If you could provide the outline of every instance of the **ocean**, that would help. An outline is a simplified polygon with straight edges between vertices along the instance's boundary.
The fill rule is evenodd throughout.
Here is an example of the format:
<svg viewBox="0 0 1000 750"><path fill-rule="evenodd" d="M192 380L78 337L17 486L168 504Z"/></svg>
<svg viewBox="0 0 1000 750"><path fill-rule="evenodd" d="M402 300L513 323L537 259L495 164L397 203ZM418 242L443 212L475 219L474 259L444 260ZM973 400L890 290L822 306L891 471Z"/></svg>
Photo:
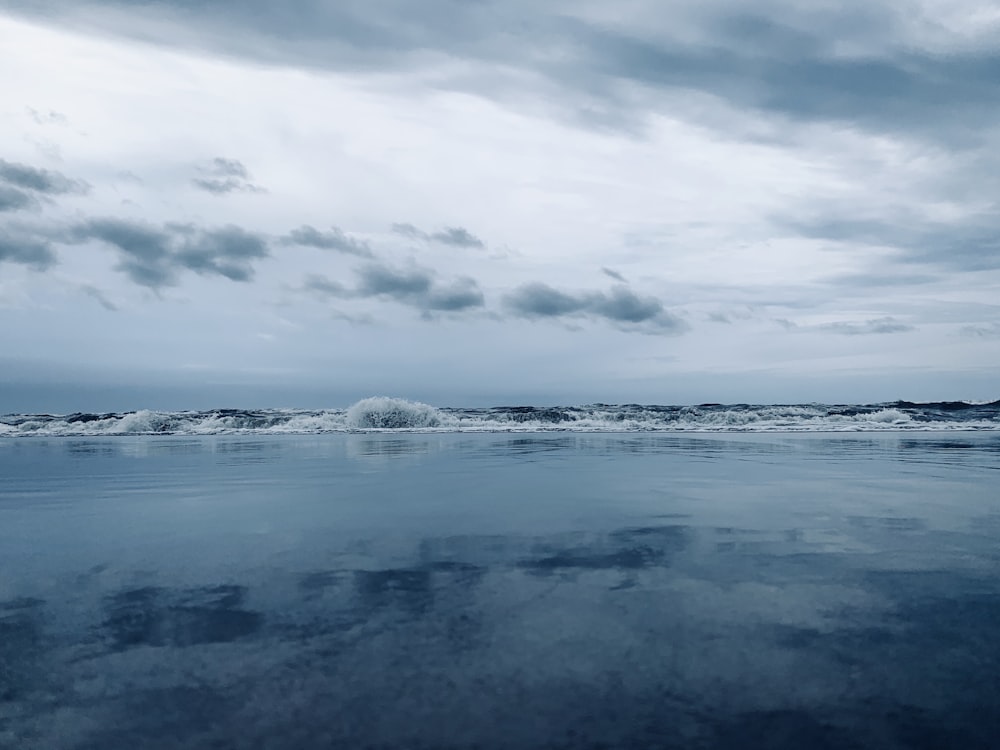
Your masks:
<svg viewBox="0 0 1000 750"><path fill-rule="evenodd" d="M441 409L390 399L372 399L341 410L237 410L0 416L0 747L21 750L296 748L994 748L1000 727L1000 403L750 406L591 406L541 408Z"/></svg>

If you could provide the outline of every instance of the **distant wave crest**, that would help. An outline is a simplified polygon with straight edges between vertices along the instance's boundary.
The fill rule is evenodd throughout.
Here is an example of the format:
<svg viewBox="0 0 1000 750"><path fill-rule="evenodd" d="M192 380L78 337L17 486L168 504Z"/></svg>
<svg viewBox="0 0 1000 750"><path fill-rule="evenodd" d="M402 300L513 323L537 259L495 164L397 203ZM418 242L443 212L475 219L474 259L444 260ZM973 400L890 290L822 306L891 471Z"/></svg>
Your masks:
<svg viewBox="0 0 1000 750"><path fill-rule="evenodd" d="M539 432L562 431L593 432L842 432L938 430L1000 430L1000 401L989 403L948 402L916 403L903 401L863 405L741 405L705 404L694 406L596 404L558 407L506 406L487 408L437 408L423 403L381 396L363 399L346 409L303 410L291 409L243 410L239 409L169 412L143 410L120 413L53 415L8 415L0 417L0 437L178 434L187 435L252 434L315 434L331 432L380 432L384 431L439 432Z"/></svg>

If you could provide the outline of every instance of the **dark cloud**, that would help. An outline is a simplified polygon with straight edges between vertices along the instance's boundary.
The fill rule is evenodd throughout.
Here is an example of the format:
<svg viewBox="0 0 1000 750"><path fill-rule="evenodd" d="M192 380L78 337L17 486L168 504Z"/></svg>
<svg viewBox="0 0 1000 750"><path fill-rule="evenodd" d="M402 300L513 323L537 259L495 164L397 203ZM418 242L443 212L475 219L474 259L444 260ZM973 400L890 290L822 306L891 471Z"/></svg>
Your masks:
<svg viewBox="0 0 1000 750"><path fill-rule="evenodd" d="M185 228L183 243L173 256L176 262L188 269L201 274L218 274L231 280L244 282L252 280L254 272L251 262L269 256L267 244L263 237L235 226L230 225L218 229L200 230L193 227Z"/></svg>
<svg viewBox="0 0 1000 750"><path fill-rule="evenodd" d="M286 237L282 238L283 243L327 249L358 256L370 258L374 255L367 243L353 238L345 234L338 227L332 227L328 232L322 232L309 225L305 225L290 232Z"/></svg>
<svg viewBox="0 0 1000 750"><path fill-rule="evenodd" d="M428 235L424 232L420 230L412 224L408 223L394 223L390 226L393 232L412 239L420 240L424 240L428 239Z"/></svg>
<svg viewBox="0 0 1000 750"><path fill-rule="evenodd" d="M426 310L453 312L474 308L480 308L484 306L485 302L483 294L474 280L465 276L449 285L433 288L427 296L426 301Z"/></svg>
<svg viewBox="0 0 1000 750"><path fill-rule="evenodd" d="M265 192L264 189L250 182L250 174L244 164L238 160L216 157L208 167L200 168L206 176L192 179L194 185L208 192L218 195L222 195L234 192L251 192L256 193Z"/></svg>
<svg viewBox="0 0 1000 750"><path fill-rule="evenodd" d="M619 286L612 289L609 294L593 294L588 308L593 313L613 321L632 323L639 323L654 320L664 314L663 305L653 297L640 297L624 287Z"/></svg>
<svg viewBox="0 0 1000 750"><path fill-rule="evenodd" d="M597 317L625 327L641 325L651 329L679 332L685 328L684 322L667 312L660 301L652 297L640 297L624 286L616 286L609 293L599 292L565 293L538 281L520 286L504 297L504 305L509 311L518 316L537 319L544 318L559 318L580 315Z"/></svg>
<svg viewBox="0 0 1000 750"><path fill-rule="evenodd" d="M248 192L248 186L242 181L232 178L218 179L220 178L194 178L192 182L195 186L208 192L217 195L223 195L234 192Z"/></svg>
<svg viewBox="0 0 1000 750"><path fill-rule="evenodd" d="M585 296L581 297L573 296L559 291L543 283L537 282L523 285L504 297L504 305L516 314L528 317L558 317L579 312L585 309L587 305Z"/></svg>
<svg viewBox="0 0 1000 750"><path fill-rule="evenodd" d="M978 271L1000 269L1000 215L990 214L968 218L959 223L929 222L916 216L902 215L892 220L858 219L836 215L817 219L788 221L783 222L784 226L803 236L842 242L888 247L899 251L894 260L899 264L915 264L932 265L951 270L964 271Z"/></svg>
<svg viewBox="0 0 1000 750"><path fill-rule="evenodd" d="M358 293L362 296L371 296L384 295L400 299L425 296L430 290L433 282L433 276L430 271L422 269L399 270L377 264L372 264L362 268L358 272Z"/></svg>
<svg viewBox="0 0 1000 750"><path fill-rule="evenodd" d="M413 240L438 243L458 247L481 249L485 247L485 243L479 238L463 227L446 227L442 230L432 233L428 233L409 223L395 223L390 226L393 232Z"/></svg>
<svg viewBox="0 0 1000 750"><path fill-rule="evenodd" d="M0 180L14 187L47 195L76 194L85 194L90 190L90 186L83 181L71 179L58 172L33 167L0 159Z"/></svg>
<svg viewBox="0 0 1000 750"><path fill-rule="evenodd" d="M203 275L219 275L234 281L247 282L254 277L253 261L267 257L269 253L266 241L262 236L231 225L210 229L181 224L168 224L160 227L149 224L116 219L93 219L73 227L68 240L76 243L96 240L113 246L121 253L118 268L137 284L155 289L176 284L179 272L187 270Z"/></svg>
<svg viewBox="0 0 1000 750"><path fill-rule="evenodd" d="M32 208L38 206L38 201L35 197L15 188L2 185L0 185L0 212L10 212Z"/></svg>
<svg viewBox="0 0 1000 750"><path fill-rule="evenodd" d="M926 232L916 237L913 242L906 247L906 260L910 262L936 265L950 270L967 271L980 271L1000 269L1000 216L985 226L978 223L972 223L962 226L942 226L928 227Z"/></svg>
<svg viewBox="0 0 1000 750"><path fill-rule="evenodd" d="M624 276L620 273L612 269L605 267L600 268L603 273L613 279L622 283L628 283Z"/></svg>
<svg viewBox="0 0 1000 750"><path fill-rule="evenodd" d="M0 262L8 262L17 263L28 266L36 270L44 270L52 266L58 261L49 241L38 239L39 238L21 236L8 230L0 229Z"/></svg>
<svg viewBox="0 0 1000 750"><path fill-rule="evenodd" d="M430 239L439 243L458 247L475 248L481 249L485 246L482 240L470 233L467 229L460 227L446 227L444 230L431 234Z"/></svg>
<svg viewBox="0 0 1000 750"><path fill-rule="evenodd" d="M138 285L154 288L176 284L176 266L172 261L172 235L165 230L148 224L110 218L89 220L72 228L69 239L74 242L84 242L95 240L114 246L120 253L120 260L117 268Z"/></svg>
<svg viewBox="0 0 1000 750"><path fill-rule="evenodd" d="M107 298L101 290L91 285L82 285L80 288L82 292L96 301L108 311L117 311L118 307L109 300Z"/></svg>
<svg viewBox="0 0 1000 750"><path fill-rule="evenodd" d="M906 332L914 330L913 326L904 323L892 317L886 317L868 320L862 323L836 322L821 327L825 330L839 334L852 335L886 334Z"/></svg>
<svg viewBox="0 0 1000 750"><path fill-rule="evenodd" d="M509 91L507 75L529 72L535 77L538 97L548 97L583 121L629 128L650 111L667 105L655 96L632 96L638 83L652 92L700 91L741 108L754 108L801 120L833 120L883 132L907 132L942 141L975 140L985 126L1000 119L1000 56L994 44L948 54L921 48L913 36L914 20L899 4L852 1L835 4L797 4L768 0L753 5L639 2L612 21L590 15L591 4L538 6L519 0L388 2L374 6L360 0L279 4L258 0L151 0L142 7L165 22L154 25L139 23L130 5L119 0L20 0L10 10L44 20L224 54L242 56L274 64L357 72L413 69L446 58L480 64L482 74L456 76L451 86L501 98ZM943 24L938 38L948 38ZM937 23L932 14L924 23Z"/></svg>
<svg viewBox="0 0 1000 750"><path fill-rule="evenodd" d="M475 280L467 277L462 277L445 284L437 282L437 275L432 270L416 267L400 269L376 263L372 263L356 270L356 284L353 289L320 275L311 275L306 278L303 288L320 295L341 298L376 298L387 299L416 308L426 314L438 312L454 313L483 307L485 303L484 297Z"/></svg>
<svg viewBox="0 0 1000 750"><path fill-rule="evenodd" d="M786 10L776 4L762 3L753 10L735 12L727 5L702 14L697 23L699 42L685 42L666 33L651 36L637 24L627 29L566 18L557 33L569 43L569 53L546 67L548 74L579 94L587 93L616 117L615 106L623 109L627 118L642 114L620 84L638 83L663 92L688 90L706 92L740 108L763 110L793 119L809 121L836 121L880 132L901 132L949 142L976 141L980 130L1000 113L1000 56L994 52L941 55L907 45L907 18L881 5L844 2L842 11L819 8L811 12L799 7L795 26L781 17ZM849 40L869 49L871 54L843 55L832 44L845 44ZM656 14L651 4L646 12Z"/></svg>

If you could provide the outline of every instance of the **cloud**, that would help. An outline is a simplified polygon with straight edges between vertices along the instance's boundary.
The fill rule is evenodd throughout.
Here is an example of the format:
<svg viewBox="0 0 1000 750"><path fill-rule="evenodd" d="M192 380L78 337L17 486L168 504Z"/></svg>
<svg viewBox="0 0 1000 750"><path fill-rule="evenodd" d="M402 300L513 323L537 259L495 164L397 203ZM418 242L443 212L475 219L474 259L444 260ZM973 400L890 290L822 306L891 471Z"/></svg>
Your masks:
<svg viewBox="0 0 1000 750"><path fill-rule="evenodd" d="M925 221L916 216L902 215L892 220L857 218L848 218L837 215L821 218L784 222L786 226L803 236L830 240L838 242L895 248L901 252L893 259L896 264L928 264L951 270L964 271L976 271L1000 269L1000 217L992 213L967 217L955 223ZM911 277L911 283L919 283L918 278Z"/></svg>
<svg viewBox="0 0 1000 750"><path fill-rule="evenodd" d="M379 5L315 0L277 6L264 0L220 0L210 3L162 0L148 5L155 21L136 16L121 0L42 0L13 4L12 12L76 27L90 25L108 33L275 64L351 72L410 71L448 59L464 62L452 77L436 76L434 82L497 97L504 95L511 80L532 77L536 96L556 101L580 120L630 129L653 110L668 108L665 98L677 92L699 91L739 108L751 108L798 120L833 120L875 131L914 133L933 140L973 139L983 124L999 120L1000 100L996 95L1000 59L995 50L996 25L986 4L972 2L956 13L946 5L919 4L919 13L909 12L905 4L856 0L833 4L806 4L784 0L764 0L752 6L682 0L666 6L657 0L634 0L626 13L609 13L601 2L549 3L541 9L522 0L481 0L472 4L443 0ZM960 28L949 13L969 19ZM648 95L633 96L640 86Z"/></svg>
<svg viewBox="0 0 1000 750"><path fill-rule="evenodd" d="M79 288L82 292L96 301L108 311L117 311L118 307L110 301L107 298L101 290L91 285L83 285Z"/></svg>
<svg viewBox="0 0 1000 750"><path fill-rule="evenodd" d="M504 305L516 314L528 317L557 317L583 311L587 306L586 297L576 297L559 291L543 283L537 282L523 285L504 297Z"/></svg>
<svg viewBox="0 0 1000 750"><path fill-rule="evenodd" d="M395 223L390 226L393 232L413 240L431 242L458 247L481 249L485 248L485 243L479 238L463 227L446 227L440 231L428 233L409 223Z"/></svg>
<svg viewBox="0 0 1000 750"><path fill-rule="evenodd" d="M932 283L940 280L939 277L927 274L899 273L854 273L834 276L826 280L832 284L845 286L851 288L867 288L890 287L919 285Z"/></svg>
<svg viewBox="0 0 1000 750"><path fill-rule="evenodd" d="M485 246L482 240L472 234L464 228L460 227L447 227L442 231L436 232L430 235L430 239L439 243L449 245L460 247L475 248L481 249Z"/></svg>
<svg viewBox="0 0 1000 750"><path fill-rule="evenodd" d="M73 194L84 194L90 191L90 186L83 181L71 179L58 172L33 167L0 159L0 180L14 187L48 195Z"/></svg>
<svg viewBox="0 0 1000 750"><path fill-rule="evenodd" d="M213 159L211 170L217 175L220 176L234 177L244 179L249 179L249 173L245 166L239 160L217 157Z"/></svg>
<svg viewBox="0 0 1000 750"><path fill-rule="evenodd" d="M861 335L899 333L911 331L915 328L890 316L880 318L868 320L862 323L844 322L837 322L821 326L822 329L835 333L847 335Z"/></svg>
<svg viewBox="0 0 1000 750"><path fill-rule="evenodd" d="M7 262L16 263L28 266L36 270L44 270L52 266L58 261L49 241L13 234L8 230L0 229L0 262Z"/></svg>
<svg viewBox="0 0 1000 750"><path fill-rule="evenodd" d="M367 243L356 239L345 234L338 227L332 227L330 231L322 232L309 225L304 225L292 231L280 240L285 244L292 244L333 250L344 253L369 258L373 257L373 253Z"/></svg>
<svg viewBox="0 0 1000 750"><path fill-rule="evenodd" d="M383 265L373 264L364 267L358 271L359 280L358 293L362 296L370 296L385 295L399 299L416 296L426 295L430 290L433 280L432 272L422 269L398 270Z"/></svg>
<svg viewBox="0 0 1000 750"><path fill-rule="evenodd" d="M268 257L269 253L267 243L263 237L233 225L229 225L221 228L205 230L189 226L174 229L185 238L172 257L182 266L201 274L217 274L234 281L246 282L252 280L254 273L251 261Z"/></svg>
<svg viewBox="0 0 1000 750"><path fill-rule="evenodd" d="M463 277L446 286L436 287L431 290L426 299L426 309L436 311L454 312L469 309L483 307L485 303L484 296L474 279Z"/></svg>
<svg viewBox="0 0 1000 750"><path fill-rule="evenodd" d="M995 322L988 324L964 326L961 330L962 335L980 338L1000 338L1000 322Z"/></svg>
<svg viewBox="0 0 1000 750"><path fill-rule="evenodd" d="M622 283L628 283L624 276L620 273L612 269L605 267L600 268L603 273L613 279Z"/></svg>
<svg viewBox="0 0 1000 750"><path fill-rule="evenodd" d="M192 179L194 185L206 191L216 195L223 195L234 192L246 192L259 193L266 192L263 188L250 183L250 175L244 164L238 160L216 157L208 167L198 168L207 176Z"/></svg>
<svg viewBox="0 0 1000 750"><path fill-rule="evenodd" d="M420 230L412 224L408 223L393 223L391 226L391 230L396 233L411 239L424 240L428 239L428 235L424 232Z"/></svg>
<svg viewBox="0 0 1000 750"><path fill-rule="evenodd" d="M588 308L593 313L613 321L633 323L638 323L654 320L664 314L663 305L653 297L640 297L624 287L619 286L613 288L609 294L592 294Z"/></svg>
<svg viewBox="0 0 1000 750"><path fill-rule="evenodd" d="M356 284L352 289L321 275L308 275L302 288L321 295L345 299L356 298L378 298L391 300L420 310L426 314L437 312L455 313L484 307L485 298L476 281L468 277L461 277L443 285L437 281L437 276L432 270L416 267L401 269L377 263L372 263L355 270Z"/></svg>
<svg viewBox="0 0 1000 750"><path fill-rule="evenodd" d="M64 114L51 110L47 112L41 112L28 106L27 111L29 116L36 124L43 125L68 125L69 121Z"/></svg>
<svg viewBox="0 0 1000 750"><path fill-rule="evenodd" d="M265 237L231 225L210 229L206 229L187 224L167 224L161 227L145 223L107 218L88 220L72 228L67 240L77 243L95 240L111 245L119 251L121 257L117 268L137 284L154 289L177 284L179 271L188 270L203 275L220 275L233 281L246 282L254 277L253 261L267 257L269 252Z"/></svg>
<svg viewBox="0 0 1000 750"><path fill-rule="evenodd" d="M35 197L15 188L2 185L0 185L0 212L12 212L36 207L39 203Z"/></svg>
<svg viewBox="0 0 1000 750"><path fill-rule="evenodd" d="M172 235L165 230L148 224L109 218L88 220L72 228L69 239L73 242L80 243L95 240L114 246L120 253L121 258L117 268L128 276L134 283L154 289L175 284L177 267L172 258Z"/></svg>
<svg viewBox="0 0 1000 750"><path fill-rule="evenodd" d="M666 96L681 90L704 92L737 108L759 110L782 118L809 122L833 121L879 133L902 133L946 143L976 140L976 131L1000 112L996 83L1000 59L986 43L979 47L967 43L967 34L950 32L929 8L920 25L938 25L937 41L916 37L912 18L888 4L849 2L833 6L807 6L776 0L765 1L748 10L724 3L709 7L690 1L659 10L654 2L638 3L630 19L612 22L579 16L553 20L550 29L566 52L554 61L535 64L577 98L588 94L601 108L606 121L623 125L664 104L654 96L628 97L629 89L637 84ZM978 26L989 38L989 20ZM942 55L940 46L951 47Z"/></svg>
<svg viewBox="0 0 1000 750"><path fill-rule="evenodd" d="M640 297L625 286L616 286L607 293L597 292L565 293L539 281L520 286L504 297L504 306L514 315L533 319L558 318L577 316L597 317L624 327L640 325L663 332L679 332L687 327L683 321L667 312L660 301L652 297Z"/></svg>
<svg viewBox="0 0 1000 750"><path fill-rule="evenodd" d="M351 296L351 292L339 282L335 282L320 274L312 274L307 276L303 285L303 289L321 294L327 296L346 297Z"/></svg>

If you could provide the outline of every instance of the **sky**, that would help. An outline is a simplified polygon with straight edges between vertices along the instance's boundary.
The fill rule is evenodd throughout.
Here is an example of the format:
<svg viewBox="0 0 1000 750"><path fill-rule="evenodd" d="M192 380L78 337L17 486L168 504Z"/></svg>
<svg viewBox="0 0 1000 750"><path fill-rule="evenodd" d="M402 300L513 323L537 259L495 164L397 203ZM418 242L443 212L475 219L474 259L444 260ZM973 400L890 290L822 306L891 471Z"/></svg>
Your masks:
<svg viewBox="0 0 1000 750"><path fill-rule="evenodd" d="M443 406L512 404L857 402L1000 398L1000 6L991 0L759 0L618 0L303 0L292 4L253 0L0 0L0 413L237 407L342 407L371 394L401 396Z"/></svg>

